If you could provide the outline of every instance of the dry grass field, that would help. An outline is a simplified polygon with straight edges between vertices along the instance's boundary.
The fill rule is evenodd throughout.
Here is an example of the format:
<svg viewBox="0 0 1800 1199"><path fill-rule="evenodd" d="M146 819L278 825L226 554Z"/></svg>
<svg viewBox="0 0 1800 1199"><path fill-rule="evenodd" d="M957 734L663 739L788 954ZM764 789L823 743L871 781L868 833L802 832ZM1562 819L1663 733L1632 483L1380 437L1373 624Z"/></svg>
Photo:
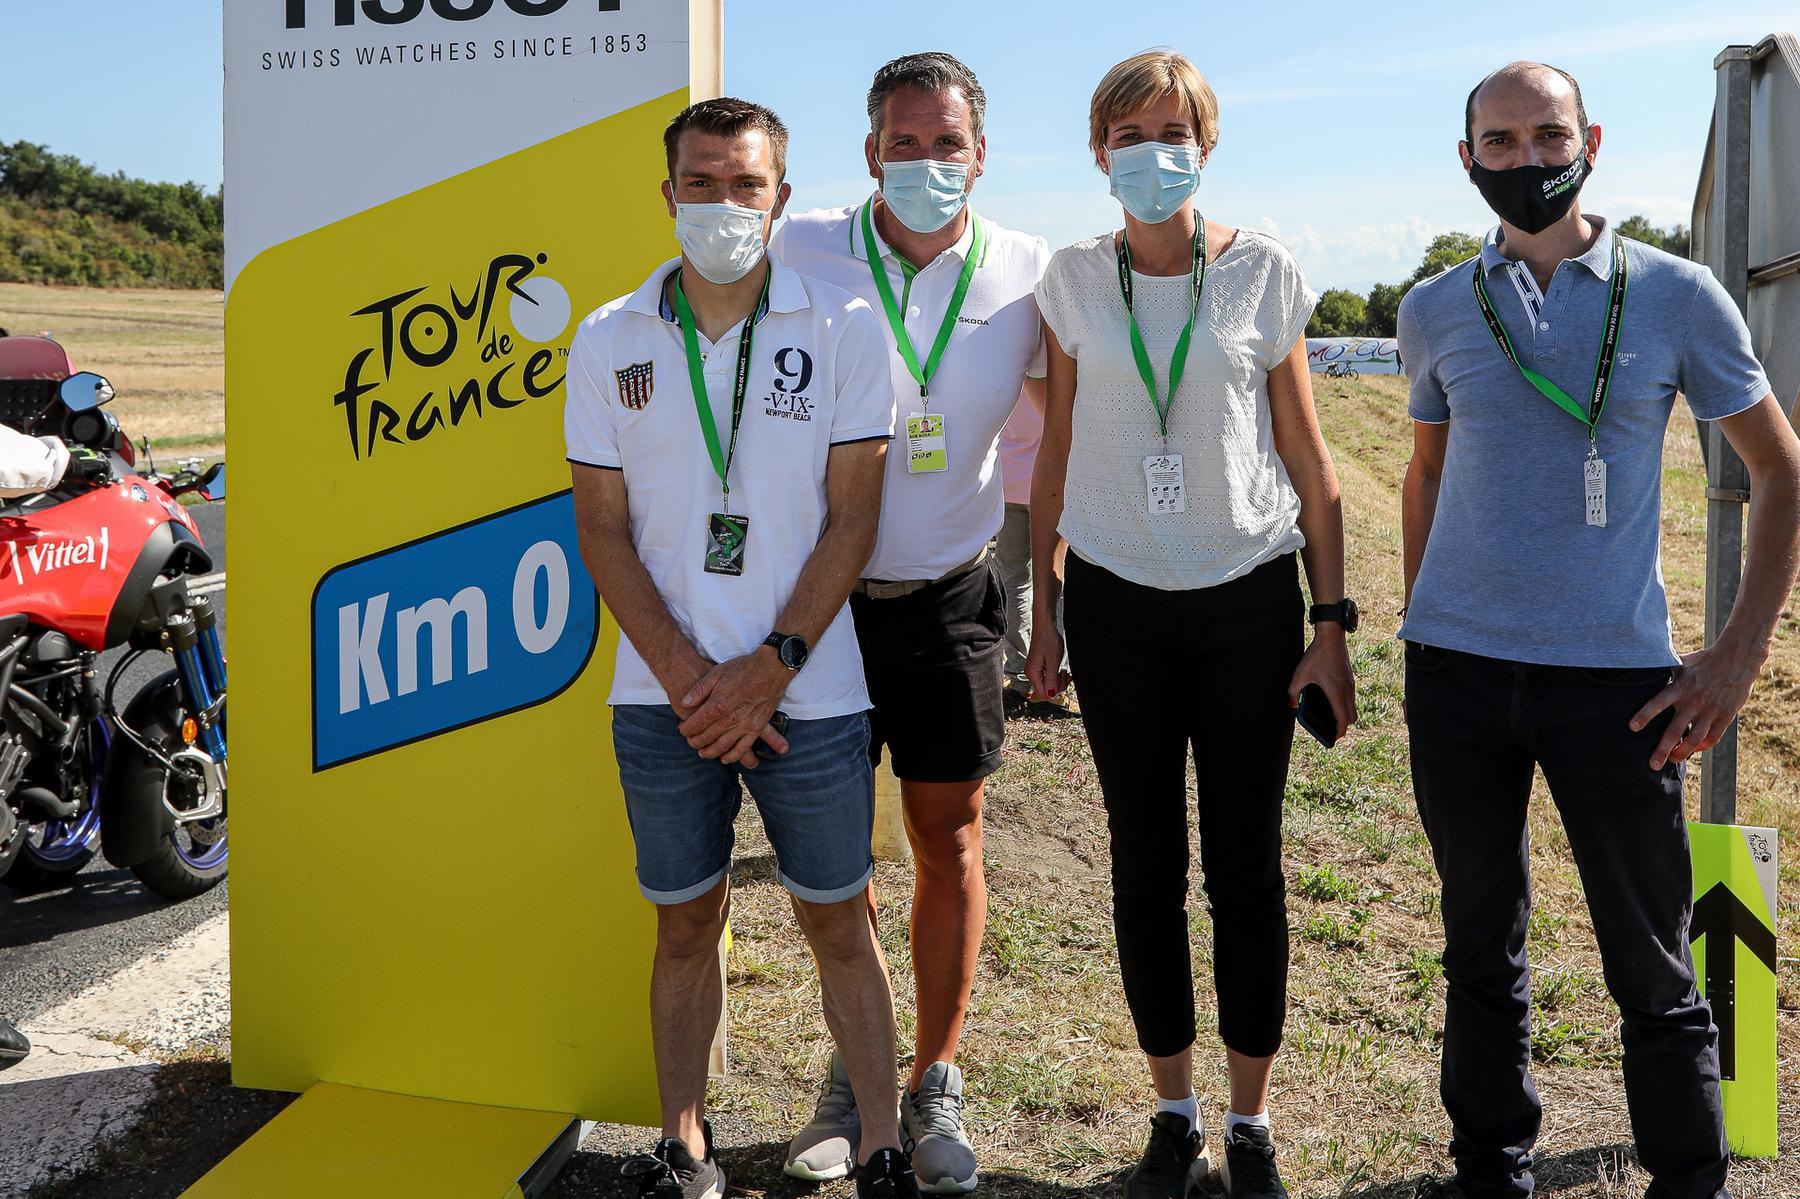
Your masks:
<svg viewBox="0 0 1800 1199"><path fill-rule="evenodd" d="M1330 753L1301 739L1286 796L1286 845L1293 941L1291 1008L1272 1108L1283 1170L1294 1196L1408 1199L1421 1177L1445 1169L1448 1128L1435 1092L1443 993L1434 873L1411 801L1401 706L1401 652L1392 637L1401 590L1400 485L1411 442L1402 379L1341 382L1313 376L1319 408L1344 486L1352 590L1368 615L1355 643L1363 723ZM989 1195L1046 1199L1111 1196L1142 1145L1151 1097L1119 986L1110 916L1104 815L1079 721L1013 723L1003 767L990 782L988 852L992 913L965 1044L969 1121ZM850 1185L803 1186L779 1176L784 1140L808 1116L828 1052L813 974L752 808L748 804L740 832L730 979L731 1077L714 1085L712 1109L735 1195L848 1197ZM1617 1025L1565 839L1540 787L1532 830L1537 1081L1548 1108L1540 1148L1540 1188L1571 1199L1642 1195L1620 1080ZM128 429L180 453L206 453L222 440L222 310L217 293L80 292L0 285L0 324L18 332L50 328L120 388L116 410ZM1774 655L1743 717L1740 818L1782 828L1781 925L1792 929L1799 905L1800 620L1784 613ZM166 1098L129 1143L103 1157L112 1178L198 1176L193 1133L236 1144L270 1113L236 1114L222 1060L227 1044L167 1072ZM1690 420L1678 407L1665 463L1665 568L1681 647L1698 646L1704 557L1704 482ZM1736 1164L1732 1189L1743 1199L1790 1199L1800 1192L1800 960L1783 958L1780 982L1782 1159ZM627 1196L617 1156L648 1147L644 1130L603 1128L553 1188L554 1196ZM901 1002L903 1043L910 1042L912 978L905 931L910 868L885 863L877 870L883 933ZM1210 986L1202 981L1198 1095L1216 1131L1225 1105L1222 1046L1207 1029ZM1197 902L1190 922L1197 970L1209 973L1210 918ZM112 1195L105 1180L45 1191L45 1195ZM230 1111L208 1130L194 1127L205 1111Z"/></svg>
<svg viewBox="0 0 1800 1199"><path fill-rule="evenodd" d="M50 333L68 349L77 368L104 374L119 392L110 409L133 440L147 436L159 457L207 457L222 454L224 441L223 301L221 292L67 288L0 283L0 327L13 334Z"/></svg>

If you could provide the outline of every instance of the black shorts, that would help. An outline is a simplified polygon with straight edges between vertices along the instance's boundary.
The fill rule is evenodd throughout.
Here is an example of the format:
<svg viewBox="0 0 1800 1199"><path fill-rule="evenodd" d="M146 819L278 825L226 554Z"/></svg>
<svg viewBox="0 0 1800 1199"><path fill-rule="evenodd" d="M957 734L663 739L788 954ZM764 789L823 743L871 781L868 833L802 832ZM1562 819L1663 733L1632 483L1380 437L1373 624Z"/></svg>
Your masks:
<svg viewBox="0 0 1800 1199"><path fill-rule="evenodd" d="M853 593L850 602L872 704L870 762L878 763L885 744L896 777L917 782L955 782L982 779L999 767L1005 732L1003 686L1006 620L1004 593L991 557L976 568L903 596L879 599Z"/></svg>

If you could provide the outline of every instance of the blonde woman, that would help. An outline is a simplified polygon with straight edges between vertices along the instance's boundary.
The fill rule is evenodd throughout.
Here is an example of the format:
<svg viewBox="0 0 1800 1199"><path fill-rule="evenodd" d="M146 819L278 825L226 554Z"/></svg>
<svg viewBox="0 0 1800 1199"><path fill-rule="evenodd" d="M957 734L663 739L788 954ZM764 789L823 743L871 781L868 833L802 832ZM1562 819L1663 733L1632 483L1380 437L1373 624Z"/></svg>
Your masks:
<svg viewBox="0 0 1800 1199"><path fill-rule="evenodd" d="M1158 1099L1147 1147L1125 1190L1129 1199L1182 1199L1206 1171L1205 1132L1192 1083L1195 1004L1188 936L1188 751L1196 753L1201 863L1213 923L1218 1022L1231 1086L1221 1174L1232 1199L1284 1198L1265 1101L1284 1022L1288 942L1280 848L1282 800L1300 692L1311 683L1323 690L1340 735L1357 717L1345 636L1356 627L1355 605L1345 598L1339 486L1311 404L1303 331L1316 300L1286 249L1269 236L1203 219L1193 205L1201 170L1218 140L1218 101L1196 66L1179 53L1151 50L1109 70L1091 100L1090 148L1123 208L1123 229L1058 251L1038 287L1049 361L1045 430L1031 496L1036 614L1027 672L1039 693L1054 695L1068 685L1055 609L1064 588L1067 647L1110 825L1115 920L1125 992ZM1312 591L1314 638L1305 647L1301 559Z"/></svg>

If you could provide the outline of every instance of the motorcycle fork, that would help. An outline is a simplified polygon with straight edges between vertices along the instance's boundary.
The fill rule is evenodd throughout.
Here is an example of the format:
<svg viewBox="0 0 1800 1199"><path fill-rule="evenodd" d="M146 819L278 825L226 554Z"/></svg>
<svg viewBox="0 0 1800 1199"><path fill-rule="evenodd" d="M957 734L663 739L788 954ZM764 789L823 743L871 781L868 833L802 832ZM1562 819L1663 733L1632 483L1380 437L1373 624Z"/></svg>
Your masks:
<svg viewBox="0 0 1800 1199"><path fill-rule="evenodd" d="M201 639L195 616L184 611L171 614L167 619L164 632L164 643L174 658L185 704L197 725L197 741L213 761L222 765L226 762L226 747L222 727L223 691L216 695L209 683L200 647Z"/></svg>
<svg viewBox="0 0 1800 1199"><path fill-rule="evenodd" d="M198 636L198 649L201 671L214 697L220 701L227 693L226 663L220 638L218 633L216 612L209 597L201 596L192 598L191 607ZM225 731L226 714L222 706L217 721L222 737Z"/></svg>

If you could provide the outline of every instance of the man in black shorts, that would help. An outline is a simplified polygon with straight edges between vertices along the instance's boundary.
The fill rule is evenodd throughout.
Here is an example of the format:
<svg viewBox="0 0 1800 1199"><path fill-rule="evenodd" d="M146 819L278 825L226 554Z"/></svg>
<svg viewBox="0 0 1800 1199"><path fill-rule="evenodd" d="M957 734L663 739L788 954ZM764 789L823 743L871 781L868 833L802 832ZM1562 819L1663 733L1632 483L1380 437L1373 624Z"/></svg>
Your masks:
<svg viewBox="0 0 1800 1199"><path fill-rule="evenodd" d="M986 918L981 821L983 779L1000 765L1003 738L1004 601L988 545L1001 526L1004 498L997 439L1022 390L1040 405L1043 352L1034 288L1050 256L1043 239L998 227L969 208L969 193L983 170L985 96L972 71L947 53L921 53L900 58L878 70L866 101L871 124L864 157L877 191L854 205L791 215L770 249L787 266L847 289L873 307L888 334L897 412L876 549L850 599L872 704L872 755L886 749L899 780L917 873L910 929L917 982L916 1056L902 1107L903 1129L923 1193L967 1193L977 1186L976 1162L961 1122L962 1078L954 1063ZM809 1180L842 1176L859 1127L846 1081L835 1065L814 1119L791 1143L787 1172Z"/></svg>

